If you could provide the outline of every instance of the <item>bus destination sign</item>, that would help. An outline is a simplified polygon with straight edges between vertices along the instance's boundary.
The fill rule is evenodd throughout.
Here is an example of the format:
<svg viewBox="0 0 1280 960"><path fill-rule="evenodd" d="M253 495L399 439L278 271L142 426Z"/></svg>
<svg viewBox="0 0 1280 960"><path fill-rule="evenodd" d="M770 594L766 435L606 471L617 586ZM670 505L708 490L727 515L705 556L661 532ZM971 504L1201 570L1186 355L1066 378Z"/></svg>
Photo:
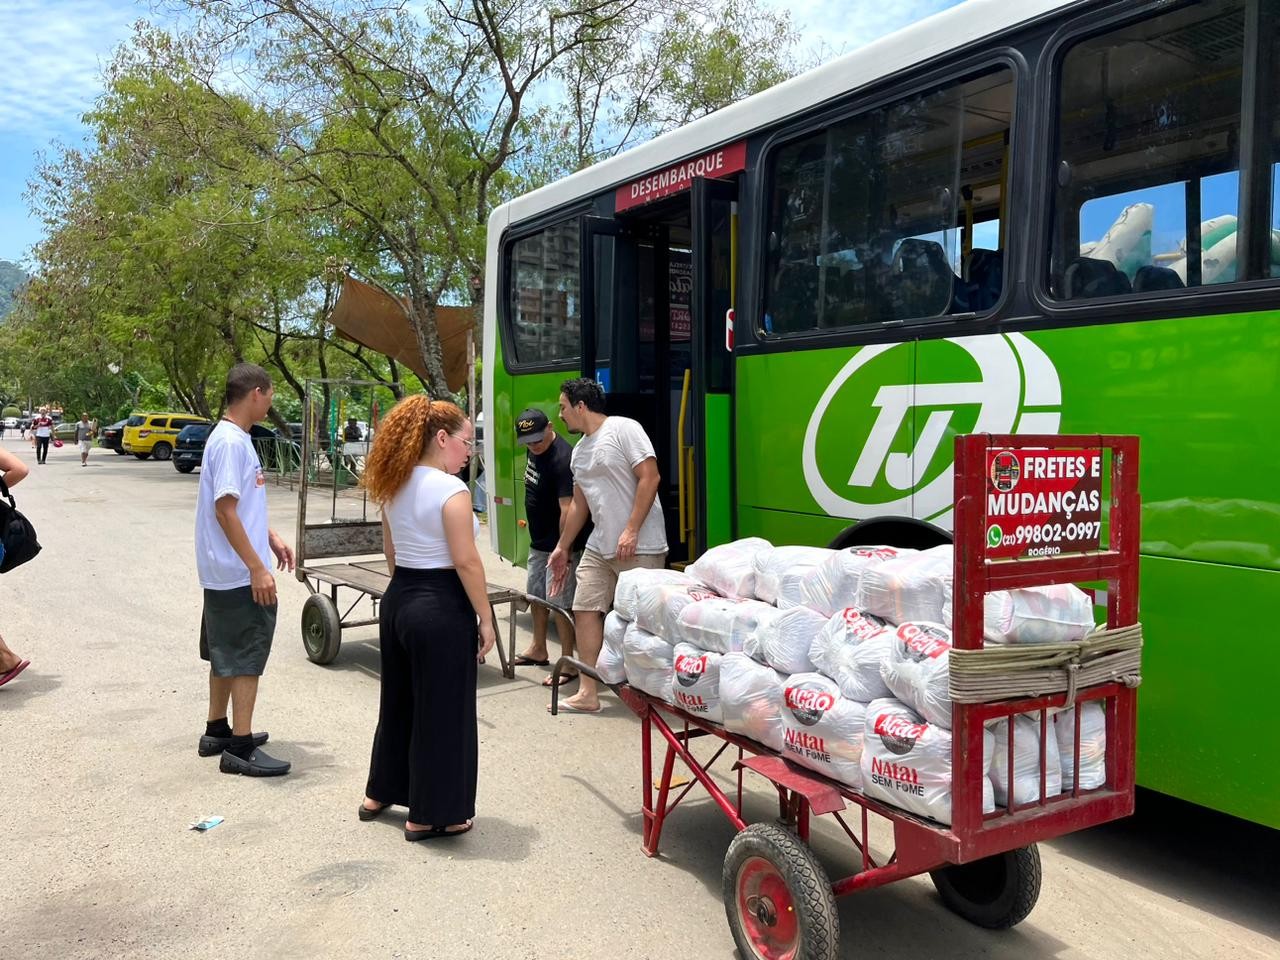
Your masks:
<svg viewBox="0 0 1280 960"><path fill-rule="evenodd" d="M701 177L712 179L723 178L746 169L746 141L739 141L665 167L618 188L615 195L615 212L619 212L690 189L694 178Z"/></svg>
<svg viewBox="0 0 1280 960"><path fill-rule="evenodd" d="M1099 449L1061 450L993 449L987 450L986 541L988 559L1044 557L1098 550L1100 542L1101 516L1102 457Z"/></svg>

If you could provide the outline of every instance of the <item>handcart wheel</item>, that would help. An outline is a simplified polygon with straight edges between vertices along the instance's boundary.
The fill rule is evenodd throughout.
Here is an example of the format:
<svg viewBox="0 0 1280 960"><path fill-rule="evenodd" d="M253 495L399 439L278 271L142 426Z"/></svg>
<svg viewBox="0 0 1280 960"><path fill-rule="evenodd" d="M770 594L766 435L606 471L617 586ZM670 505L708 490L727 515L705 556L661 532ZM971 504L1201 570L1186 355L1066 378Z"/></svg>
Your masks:
<svg viewBox="0 0 1280 960"><path fill-rule="evenodd" d="M324 665L331 663L338 655L341 644L341 626L339 613L333 601L323 594L311 594L304 603L301 620L303 642L308 659L314 663Z"/></svg>
<svg viewBox="0 0 1280 960"><path fill-rule="evenodd" d="M775 824L752 824L736 835L729 847L723 867L723 895L731 931L743 960L834 960L837 954L839 932L835 901L827 874L807 846L791 833Z"/></svg>
<svg viewBox="0 0 1280 960"><path fill-rule="evenodd" d="M978 926L990 929L1006 929L1024 920L1037 903L1041 885L1041 861L1035 844L966 864L949 866L932 872L930 876L945 905L954 912Z"/></svg>

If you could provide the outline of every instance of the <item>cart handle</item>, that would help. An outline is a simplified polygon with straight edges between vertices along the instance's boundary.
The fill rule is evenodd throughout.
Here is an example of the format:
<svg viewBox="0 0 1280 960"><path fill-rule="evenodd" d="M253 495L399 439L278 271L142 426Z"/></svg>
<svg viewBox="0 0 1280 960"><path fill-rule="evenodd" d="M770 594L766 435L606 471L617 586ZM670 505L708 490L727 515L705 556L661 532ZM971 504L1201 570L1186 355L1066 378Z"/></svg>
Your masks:
<svg viewBox="0 0 1280 960"><path fill-rule="evenodd" d="M557 660L552 673L552 691L551 712L552 716L558 716L558 696L562 671L567 666L571 666L577 670L579 674L588 676L604 686L609 688L615 695L619 695L621 684L613 684L605 682L594 668L573 657L563 656Z"/></svg>

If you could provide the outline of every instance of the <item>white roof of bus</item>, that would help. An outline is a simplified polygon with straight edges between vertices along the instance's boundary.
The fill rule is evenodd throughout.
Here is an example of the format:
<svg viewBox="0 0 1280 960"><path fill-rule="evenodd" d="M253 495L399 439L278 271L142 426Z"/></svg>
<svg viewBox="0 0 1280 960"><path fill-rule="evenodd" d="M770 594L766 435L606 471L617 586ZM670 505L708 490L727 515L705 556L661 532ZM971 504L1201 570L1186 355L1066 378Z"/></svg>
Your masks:
<svg viewBox="0 0 1280 960"><path fill-rule="evenodd" d="M493 232L558 206L622 184L655 169L731 141L892 74L1068 5L1076 0L970 0L875 41L837 59L514 200L495 209L489 222Z"/></svg>

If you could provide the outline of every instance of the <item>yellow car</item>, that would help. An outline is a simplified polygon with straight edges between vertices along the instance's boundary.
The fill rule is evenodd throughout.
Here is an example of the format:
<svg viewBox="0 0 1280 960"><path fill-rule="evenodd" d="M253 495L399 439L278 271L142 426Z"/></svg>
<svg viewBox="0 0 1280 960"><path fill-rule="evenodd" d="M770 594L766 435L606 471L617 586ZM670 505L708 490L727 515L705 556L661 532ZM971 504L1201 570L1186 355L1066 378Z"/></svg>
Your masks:
<svg viewBox="0 0 1280 960"><path fill-rule="evenodd" d="M209 419L186 413L152 413L131 415L126 424L122 444L123 450L142 460L152 457L165 462L171 458L178 434L183 427L194 424L209 424Z"/></svg>

